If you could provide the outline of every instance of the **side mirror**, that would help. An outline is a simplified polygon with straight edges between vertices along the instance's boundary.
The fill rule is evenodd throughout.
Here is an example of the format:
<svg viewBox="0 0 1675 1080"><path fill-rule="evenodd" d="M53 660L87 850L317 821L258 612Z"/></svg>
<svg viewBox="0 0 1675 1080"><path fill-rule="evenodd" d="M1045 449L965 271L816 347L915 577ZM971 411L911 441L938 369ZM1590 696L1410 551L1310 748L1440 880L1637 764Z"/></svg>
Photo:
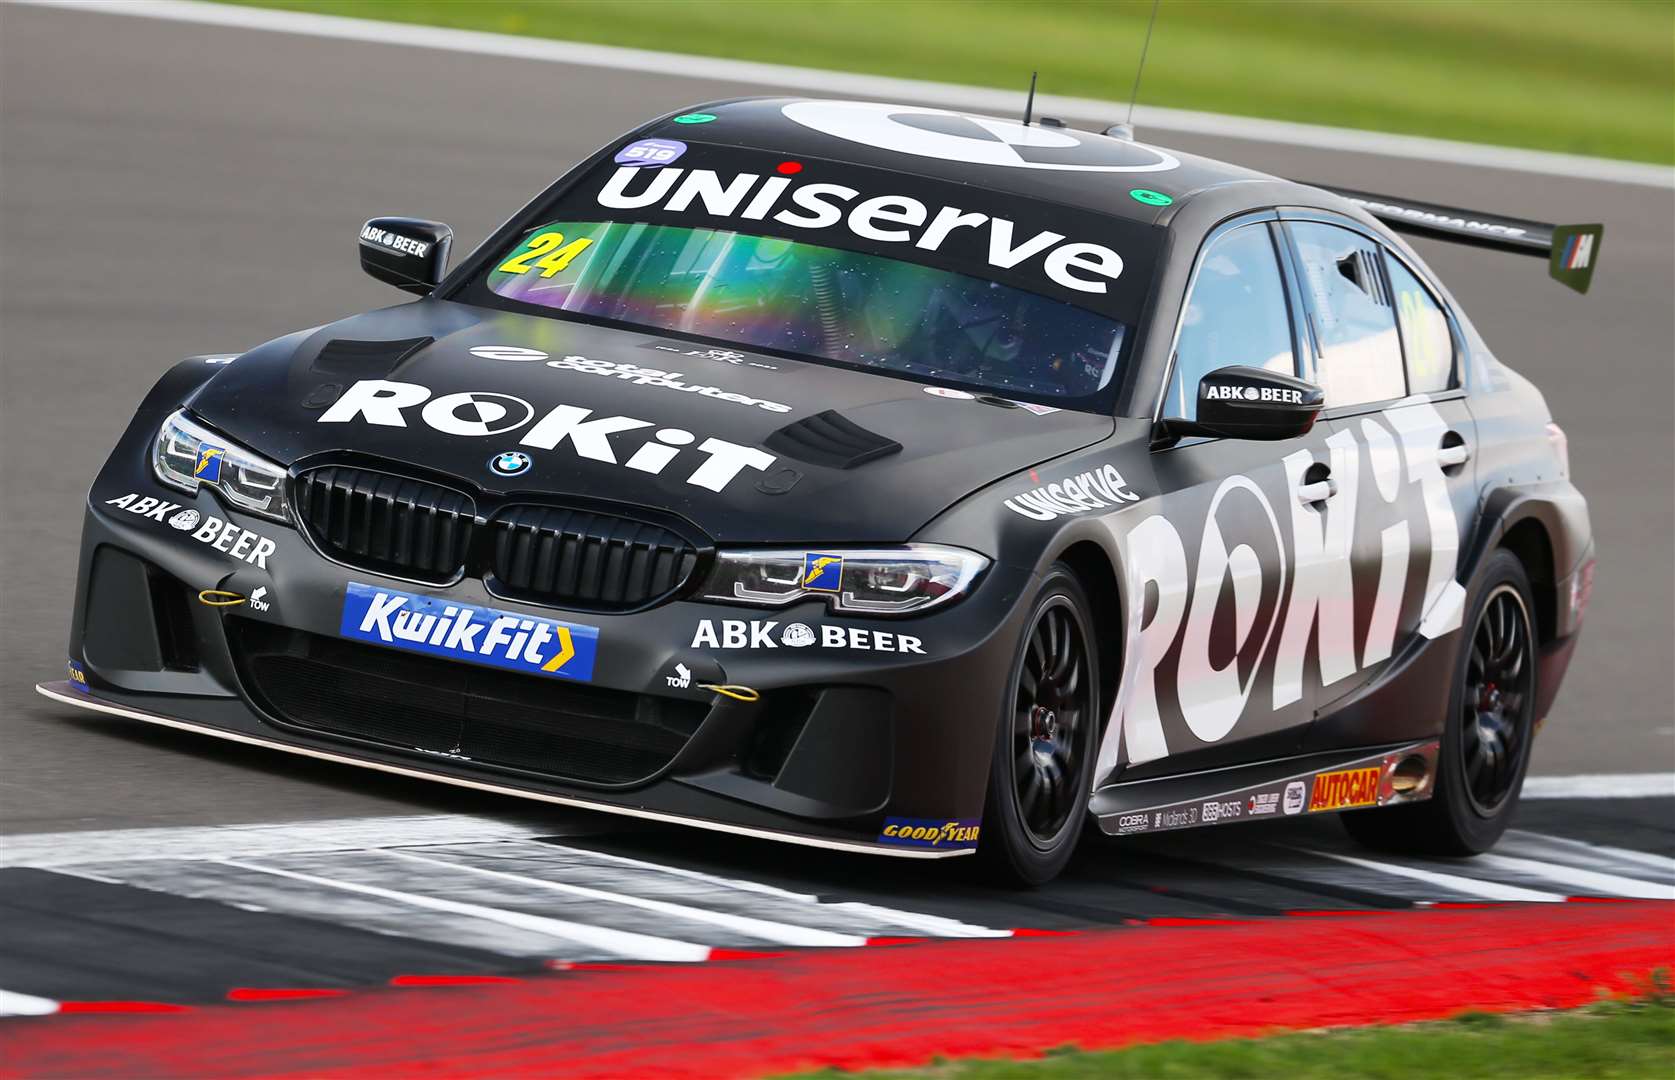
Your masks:
<svg viewBox="0 0 1675 1080"><path fill-rule="evenodd" d="M1322 388L1292 376L1250 366L1229 366L1207 373L1198 385L1197 420L1165 419L1153 445L1172 445L1182 437L1195 435L1258 440L1285 440L1308 434L1325 402Z"/></svg>
<svg viewBox="0 0 1675 1080"><path fill-rule="evenodd" d="M361 268L373 278L417 295L429 295L444 276L453 231L443 223L403 217L381 217L367 221L358 234Z"/></svg>

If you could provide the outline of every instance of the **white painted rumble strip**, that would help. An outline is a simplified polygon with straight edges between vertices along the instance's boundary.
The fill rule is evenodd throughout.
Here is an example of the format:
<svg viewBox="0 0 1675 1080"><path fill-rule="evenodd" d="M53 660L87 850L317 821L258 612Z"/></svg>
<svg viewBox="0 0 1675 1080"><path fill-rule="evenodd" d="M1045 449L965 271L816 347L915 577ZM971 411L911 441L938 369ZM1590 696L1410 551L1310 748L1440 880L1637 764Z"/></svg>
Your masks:
<svg viewBox="0 0 1675 1080"><path fill-rule="evenodd" d="M1630 877L1514 856L1485 853L1474 857L1473 863L1489 869L1541 878L1570 886L1572 895L1617 896L1650 899L1675 900L1675 885L1650 882Z"/></svg>
<svg viewBox="0 0 1675 1080"><path fill-rule="evenodd" d="M1460 876L1407 865L1351 856L1327 851L1299 848L1306 853L1394 876L1416 880L1458 893L1495 901L1563 902L1567 899L1565 895Z"/></svg>
<svg viewBox="0 0 1675 1080"><path fill-rule="evenodd" d="M1622 798L1675 797L1675 772L1658 773L1604 774L1587 774L1568 776L1531 776L1526 778L1520 798L1525 799L1607 799Z"/></svg>
<svg viewBox="0 0 1675 1080"><path fill-rule="evenodd" d="M638 960L699 962L708 959L708 946L457 901L403 892L376 886L344 881L232 859L224 859L217 862L245 870L289 878L331 888L371 895L416 907L472 917L590 947Z"/></svg>
<svg viewBox="0 0 1675 1080"><path fill-rule="evenodd" d="M16 992L0 989L0 1016L26 1016L49 1015L59 1011L60 1003L54 1000Z"/></svg>
<svg viewBox="0 0 1675 1080"><path fill-rule="evenodd" d="M685 77L875 99L914 102L1014 115L1021 109L1024 91L932 82L648 50L336 16L230 6L187 0L6 0L15 3L245 29L640 72L663 77ZM1133 111L1137 127L1178 132L1655 187L1675 187L1675 170L1668 166L1421 137L1139 105ZM1037 113L1116 122L1128 111L1125 103L1041 93L1036 99Z"/></svg>
<svg viewBox="0 0 1675 1080"><path fill-rule="evenodd" d="M866 945L866 937L840 933L607 891L590 887L490 869L484 867L400 851L381 851L376 854L484 876L518 884L641 909L688 920L707 923L753 937L789 946L830 947L854 947Z"/></svg>

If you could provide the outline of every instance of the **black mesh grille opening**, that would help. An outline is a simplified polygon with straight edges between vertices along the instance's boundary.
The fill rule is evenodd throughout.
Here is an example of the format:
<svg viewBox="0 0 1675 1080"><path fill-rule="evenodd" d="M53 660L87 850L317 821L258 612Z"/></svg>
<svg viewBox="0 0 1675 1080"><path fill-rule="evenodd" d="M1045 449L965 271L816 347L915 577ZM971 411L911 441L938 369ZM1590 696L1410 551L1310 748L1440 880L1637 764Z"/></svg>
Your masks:
<svg viewBox="0 0 1675 1080"><path fill-rule="evenodd" d="M709 709L705 703L658 698L435 659L235 618L229 621L240 674L253 697L279 721L318 733L373 741L399 748L456 754L484 765L592 785L624 785L646 780L663 770L693 735Z"/></svg>
<svg viewBox="0 0 1675 1080"><path fill-rule="evenodd" d="M680 535L652 523L576 509L536 506L514 506L505 511L489 524L494 538L492 570L496 592L509 597L579 609L603 611L629 610L652 604L674 593L687 581L697 564L697 549Z"/></svg>
<svg viewBox="0 0 1675 1080"><path fill-rule="evenodd" d="M784 456L814 464L840 469L849 469L901 451L900 443L856 424L834 410L827 410L786 425L772 433L763 443L766 448Z"/></svg>
<svg viewBox="0 0 1675 1080"><path fill-rule="evenodd" d="M367 469L333 466L311 470L299 476L295 484L296 506L300 520L322 552L341 562L380 573L435 582L449 582L462 572L474 529L475 505L468 495L434 484Z"/></svg>
<svg viewBox="0 0 1675 1080"><path fill-rule="evenodd" d="M200 665L197 637L190 605L193 597L185 584L158 568L148 566L148 581L152 611L162 664L166 670L197 671Z"/></svg>

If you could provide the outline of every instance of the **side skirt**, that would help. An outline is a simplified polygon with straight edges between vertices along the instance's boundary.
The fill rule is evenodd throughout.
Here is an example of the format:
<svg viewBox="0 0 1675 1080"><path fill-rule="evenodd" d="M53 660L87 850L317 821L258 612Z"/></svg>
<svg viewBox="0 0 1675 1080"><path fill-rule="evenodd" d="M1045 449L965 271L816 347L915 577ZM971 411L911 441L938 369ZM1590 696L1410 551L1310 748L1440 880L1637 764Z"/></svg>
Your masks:
<svg viewBox="0 0 1675 1080"><path fill-rule="evenodd" d="M1093 794L1089 806L1102 831L1111 835L1128 835L1417 802L1432 797L1440 745L1436 739L1374 751L1366 749L1315 755L1106 786Z"/></svg>

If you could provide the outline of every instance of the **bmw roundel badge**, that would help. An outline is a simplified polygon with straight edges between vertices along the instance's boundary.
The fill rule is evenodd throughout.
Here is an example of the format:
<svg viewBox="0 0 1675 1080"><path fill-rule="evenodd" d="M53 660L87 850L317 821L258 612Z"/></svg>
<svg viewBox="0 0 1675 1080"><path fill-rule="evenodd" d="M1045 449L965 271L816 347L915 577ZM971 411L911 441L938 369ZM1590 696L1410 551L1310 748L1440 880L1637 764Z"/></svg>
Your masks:
<svg viewBox="0 0 1675 1080"><path fill-rule="evenodd" d="M489 467L495 474L503 476L516 476L529 470L532 464L532 459L526 453L515 451L509 451L495 455L489 462Z"/></svg>

